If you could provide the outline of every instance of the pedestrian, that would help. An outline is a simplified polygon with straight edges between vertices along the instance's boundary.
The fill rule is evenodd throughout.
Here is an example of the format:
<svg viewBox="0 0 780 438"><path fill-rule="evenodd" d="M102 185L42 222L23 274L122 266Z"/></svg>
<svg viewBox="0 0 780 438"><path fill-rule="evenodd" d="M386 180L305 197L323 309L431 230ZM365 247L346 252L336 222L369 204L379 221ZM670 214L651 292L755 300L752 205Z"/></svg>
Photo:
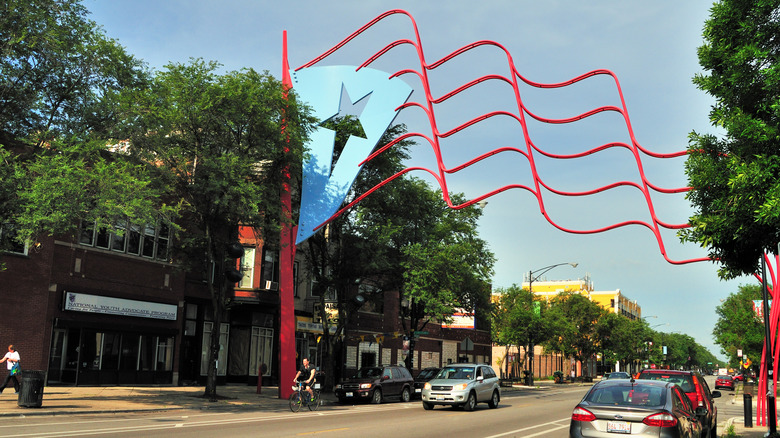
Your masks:
<svg viewBox="0 0 780 438"><path fill-rule="evenodd" d="M0 363L7 362L8 375L5 379L0 387L0 394L3 391L11 379L13 379L15 392L18 394L20 386L16 375L20 370L20 356L12 344L8 346L8 351L2 359L0 359Z"/></svg>

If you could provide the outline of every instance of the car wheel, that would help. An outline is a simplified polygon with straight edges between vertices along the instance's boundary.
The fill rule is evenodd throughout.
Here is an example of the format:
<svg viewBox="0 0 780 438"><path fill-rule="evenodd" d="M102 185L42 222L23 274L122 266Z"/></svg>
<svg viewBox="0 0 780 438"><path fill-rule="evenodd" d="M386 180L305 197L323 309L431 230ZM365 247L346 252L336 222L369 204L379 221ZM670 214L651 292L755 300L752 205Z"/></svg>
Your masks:
<svg viewBox="0 0 780 438"><path fill-rule="evenodd" d="M488 403L489 407L493 409L497 408L499 403L500 397L498 391L494 391L492 395L491 399Z"/></svg>
<svg viewBox="0 0 780 438"><path fill-rule="evenodd" d="M375 389L372 394L371 403L374 404L381 404L382 402L382 394L381 389Z"/></svg>
<svg viewBox="0 0 780 438"><path fill-rule="evenodd" d="M422 402L422 403L424 410L432 410L434 407L435 406L431 403L426 402Z"/></svg>
<svg viewBox="0 0 780 438"><path fill-rule="evenodd" d="M411 396L409 388L404 388L402 392L401 399L403 403L409 402L411 398Z"/></svg>
<svg viewBox="0 0 780 438"><path fill-rule="evenodd" d="M469 411L473 411L476 405L476 400L475 396L473 392L469 393L469 394L467 399L463 406L464 410Z"/></svg>

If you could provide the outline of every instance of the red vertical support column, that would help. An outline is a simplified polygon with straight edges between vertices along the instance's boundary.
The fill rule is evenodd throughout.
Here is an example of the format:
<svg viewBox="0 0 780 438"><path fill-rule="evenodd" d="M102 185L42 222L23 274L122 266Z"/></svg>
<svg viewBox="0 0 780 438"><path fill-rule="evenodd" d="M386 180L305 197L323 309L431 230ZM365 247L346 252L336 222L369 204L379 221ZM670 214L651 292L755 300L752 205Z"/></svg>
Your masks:
<svg viewBox="0 0 780 438"><path fill-rule="evenodd" d="M279 398L286 399L292 394L292 382L296 372L294 297L293 266L295 255L295 230L290 221L292 216L290 178L289 170L285 169L282 176L284 180L281 196L284 223L282 225L280 239L280 279L279 290L280 294L279 365L280 371ZM285 30L283 36L283 85L292 89L292 84L287 57L287 36Z"/></svg>

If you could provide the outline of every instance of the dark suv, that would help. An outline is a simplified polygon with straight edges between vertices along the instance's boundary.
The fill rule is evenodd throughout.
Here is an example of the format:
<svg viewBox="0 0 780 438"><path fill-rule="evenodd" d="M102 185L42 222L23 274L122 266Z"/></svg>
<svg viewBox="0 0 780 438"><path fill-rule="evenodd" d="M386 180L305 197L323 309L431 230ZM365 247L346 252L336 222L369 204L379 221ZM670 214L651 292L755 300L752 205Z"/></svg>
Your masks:
<svg viewBox="0 0 780 438"><path fill-rule="evenodd" d="M383 399L387 397L397 397L404 402L410 401L414 383L411 373L404 367L398 366L385 366L383 367L365 367L358 370L355 375L336 385L335 394L341 403L351 400L368 400L376 404L382 403Z"/></svg>
<svg viewBox="0 0 780 438"><path fill-rule="evenodd" d="M694 371L663 370L657 369L645 369L640 372L638 379L661 380L676 383L683 390L690 400L692 405L697 411L697 416L701 419L702 427L702 437L706 437L717 438L717 409L713 399L721 396L720 391L710 391L708 386L702 375Z"/></svg>

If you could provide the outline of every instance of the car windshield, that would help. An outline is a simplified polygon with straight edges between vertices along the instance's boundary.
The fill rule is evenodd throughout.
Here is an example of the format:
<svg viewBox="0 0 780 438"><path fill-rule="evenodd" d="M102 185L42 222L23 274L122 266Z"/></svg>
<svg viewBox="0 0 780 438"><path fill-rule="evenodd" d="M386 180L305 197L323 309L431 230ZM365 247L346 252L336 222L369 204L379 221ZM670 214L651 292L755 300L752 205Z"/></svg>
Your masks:
<svg viewBox="0 0 780 438"><path fill-rule="evenodd" d="M732 380L732 377L730 376L723 376L719 377L719 380Z"/></svg>
<svg viewBox="0 0 780 438"><path fill-rule="evenodd" d="M438 371L438 369L425 369L418 374L418 379L431 379Z"/></svg>
<svg viewBox="0 0 780 438"><path fill-rule="evenodd" d="M599 386L594 388L586 397L585 401L595 404L603 405L660 407L666 404L666 389L663 387L638 384L631 386Z"/></svg>
<svg viewBox="0 0 780 438"><path fill-rule="evenodd" d="M668 382L675 383L681 387L684 392L689 393L695 392L695 388L690 375L666 373L644 373L639 376L643 379L667 381Z"/></svg>
<svg viewBox="0 0 780 438"><path fill-rule="evenodd" d="M446 379L467 380L471 380L474 376L475 367L448 367L442 369L436 377L438 379Z"/></svg>
<svg viewBox="0 0 780 438"><path fill-rule="evenodd" d="M369 368L360 368L357 372L352 378L367 378L378 377L382 375L382 368L371 367Z"/></svg>
<svg viewBox="0 0 780 438"><path fill-rule="evenodd" d="M610 379L629 379L630 376L627 373L623 372L614 372L609 374L607 378Z"/></svg>

